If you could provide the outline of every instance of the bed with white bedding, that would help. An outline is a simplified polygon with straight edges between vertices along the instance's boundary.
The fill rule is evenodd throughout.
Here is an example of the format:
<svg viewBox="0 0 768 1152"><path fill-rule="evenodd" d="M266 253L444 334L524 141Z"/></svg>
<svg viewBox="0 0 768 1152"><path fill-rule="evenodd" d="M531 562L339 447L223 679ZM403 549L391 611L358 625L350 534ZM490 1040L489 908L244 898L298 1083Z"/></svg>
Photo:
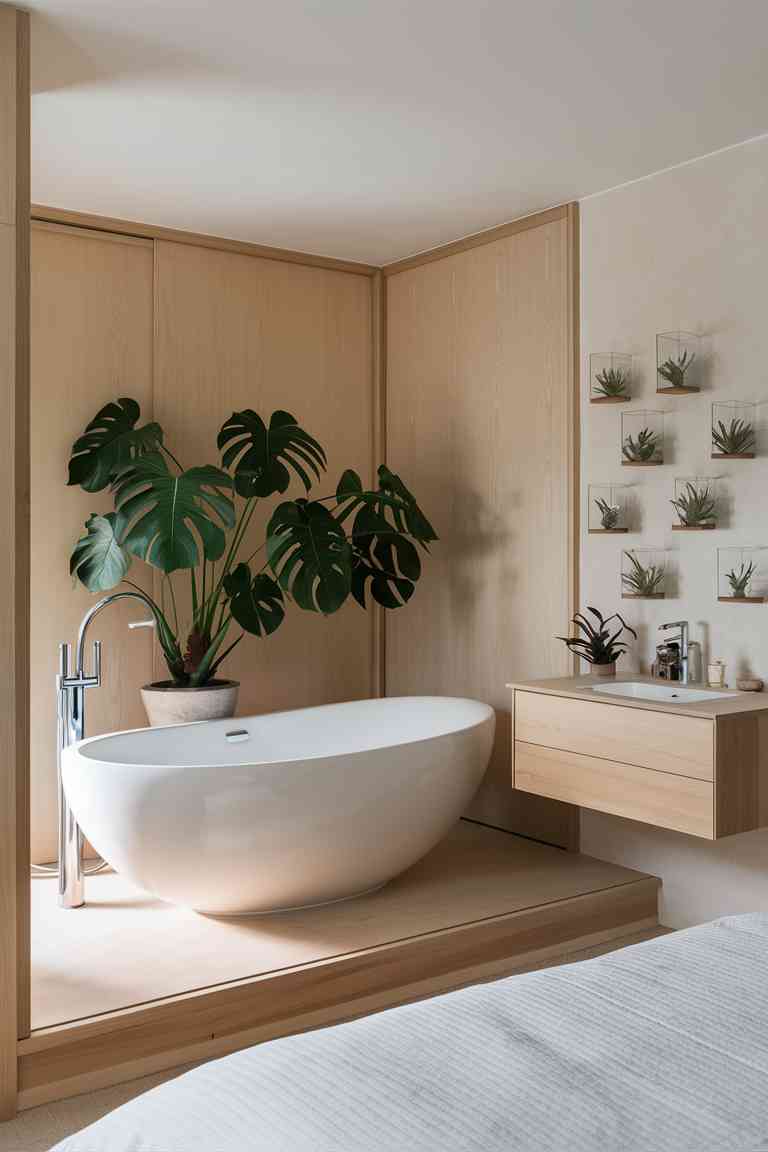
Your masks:
<svg viewBox="0 0 768 1152"><path fill-rule="evenodd" d="M55 1152L475 1152L757 1152L768 1149L768 914L732 917L636 945L599 958L480 985L336 1026L263 1044L200 1067L149 1092L56 1146Z"/></svg>

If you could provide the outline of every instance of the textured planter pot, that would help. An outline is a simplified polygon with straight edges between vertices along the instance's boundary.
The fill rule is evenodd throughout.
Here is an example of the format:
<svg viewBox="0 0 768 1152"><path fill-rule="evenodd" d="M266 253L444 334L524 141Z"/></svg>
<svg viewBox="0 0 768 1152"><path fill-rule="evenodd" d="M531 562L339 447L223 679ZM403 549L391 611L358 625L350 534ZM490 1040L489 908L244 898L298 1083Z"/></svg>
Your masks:
<svg viewBox="0 0 768 1152"><path fill-rule="evenodd" d="M615 662L608 664L593 664L592 667L593 675L600 677L613 677L616 673L616 663Z"/></svg>
<svg viewBox="0 0 768 1152"><path fill-rule="evenodd" d="M162 726L226 718L234 715L238 697L239 683L235 681L218 681L214 680L203 687L196 688L176 687L171 680L153 683L141 687L141 697L151 726Z"/></svg>

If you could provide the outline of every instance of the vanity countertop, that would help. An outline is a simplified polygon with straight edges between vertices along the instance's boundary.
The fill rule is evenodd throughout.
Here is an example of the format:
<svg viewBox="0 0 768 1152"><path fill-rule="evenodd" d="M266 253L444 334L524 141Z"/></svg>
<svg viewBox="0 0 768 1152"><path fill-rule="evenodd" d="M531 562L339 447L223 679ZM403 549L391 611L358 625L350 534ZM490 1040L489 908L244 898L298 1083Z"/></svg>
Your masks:
<svg viewBox="0 0 768 1152"><path fill-rule="evenodd" d="M679 704L666 701L643 699L603 694L592 690L599 684L642 683L676 687L674 683L651 678L646 675L628 673L608 678L586 675L511 682L507 686L512 689L592 701L610 705L713 719L722 716L729 716L752 712L768 711L768 692L741 692L726 689L719 692L718 699ZM691 684L689 688L706 689L704 684ZM685 686L679 685L681 692L685 692Z"/></svg>

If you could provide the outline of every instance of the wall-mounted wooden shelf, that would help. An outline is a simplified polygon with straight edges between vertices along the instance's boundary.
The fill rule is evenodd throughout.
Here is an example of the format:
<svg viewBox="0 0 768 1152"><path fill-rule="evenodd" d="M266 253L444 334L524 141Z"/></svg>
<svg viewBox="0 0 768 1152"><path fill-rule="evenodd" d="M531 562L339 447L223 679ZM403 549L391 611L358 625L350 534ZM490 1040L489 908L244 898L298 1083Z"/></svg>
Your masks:
<svg viewBox="0 0 768 1152"><path fill-rule="evenodd" d="M718 602L725 603L754 604L760 603L761 604L766 602L766 597L762 596L746 597L724 596L718 596Z"/></svg>
<svg viewBox="0 0 768 1152"><path fill-rule="evenodd" d="M711 455L711 459L724 460L749 460L754 459L756 454L754 452L736 453L729 454L712 452Z"/></svg>
<svg viewBox="0 0 768 1152"><path fill-rule="evenodd" d="M596 396L590 396L590 404L621 404L630 402L632 396Z"/></svg>
<svg viewBox="0 0 768 1152"><path fill-rule="evenodd" d="M646 595L622 592L621 598L625 600L633 599L644 600L650 600L665 599L667 594L663 592Z"/></svg>
<svg viewBox="0 0 768 1152"><path fill-rule="evenodd" d="M629 532L629 528L613 528L609 529L588 529L588 534L625 534Z"/></svg>
<svg viewBox="0 0 768 1152"><path fill-rule="evenodd" d="M677 524L672 526L673 531L689 532L708 531L717 529L717 523L707 523L705 524L697 525L693 526L689 525L683 525Z"/></svg>
<svg viewBox="0 0 768 1152"><path fill-rule="evenodd" d="M675 387L669 386L671 387L665 387L657 388L657 394L662 395L688 395L697 394L702 390L698 387L689 386Z"/></svg>
<svg viewBox="0 0 768 1152"><path fill-rule="evenodd" d="M636 461L622 460L622 467L646 467L663 466L664 460Z"/></svg>

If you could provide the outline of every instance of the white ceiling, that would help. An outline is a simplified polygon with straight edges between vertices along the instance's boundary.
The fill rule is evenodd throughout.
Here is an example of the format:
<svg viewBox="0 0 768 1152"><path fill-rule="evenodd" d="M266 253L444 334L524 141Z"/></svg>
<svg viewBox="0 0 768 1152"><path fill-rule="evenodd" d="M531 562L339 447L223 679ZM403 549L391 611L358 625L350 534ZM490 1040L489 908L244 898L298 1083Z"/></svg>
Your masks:
<svg viewBox="0 0 768 1152"><path fill-rule="evenodd" d="M33 15L33 198L39 203L200 231L380 264L545 207L587 195L768 131L767 0L210 0L29 0Z"/></svg>

